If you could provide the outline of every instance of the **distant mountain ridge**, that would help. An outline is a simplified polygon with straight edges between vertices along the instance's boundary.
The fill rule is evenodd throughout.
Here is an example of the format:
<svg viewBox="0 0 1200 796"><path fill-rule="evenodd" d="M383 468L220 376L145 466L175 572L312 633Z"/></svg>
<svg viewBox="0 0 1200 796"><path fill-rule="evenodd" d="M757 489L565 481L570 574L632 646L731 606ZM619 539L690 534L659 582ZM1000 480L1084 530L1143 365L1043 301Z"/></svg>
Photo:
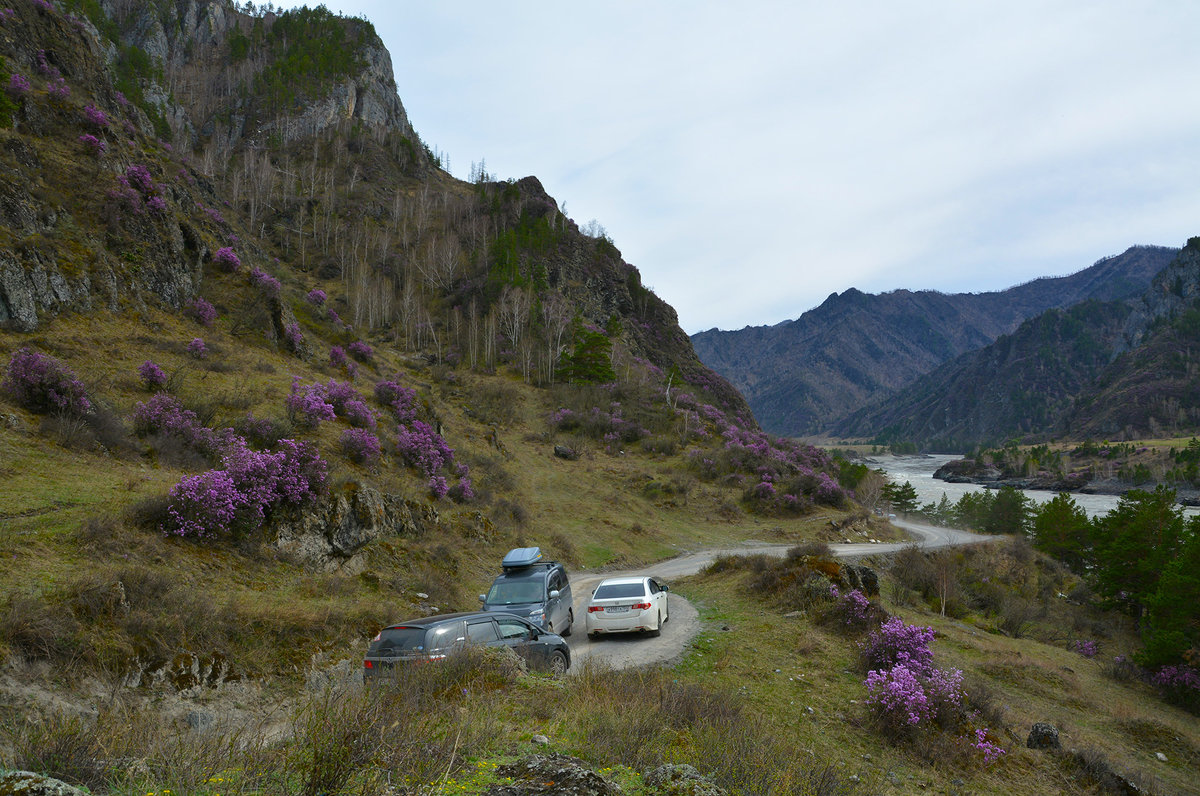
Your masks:
<svg viewBox="0 0 1200 796"><path fill-rule="evenodd" d="M691 336L701 361L728 379L745 395L760 424L773 433L797 436L821 433L839 418L900 389L962 354L985 347L1002 335L1015 331L1023 321L1051 309L1067 308L1087 300L1110 301L1139 296L1179 250L1168 247L1136 245L1121 254L1102 259L1090 267L1068 276L1040 278L1002 291L976 294L944 294L940 292L899 290L883 294L866 294L854 288L836 294L795 320L767 327L750 327L737 331L708 330Z"/></svg>
<svg viewBox="0 0 1200 796"><path fill-rule="evenodd" d="M926 449L963 450L977 444L996 444L1019 437L1032 441L1052 436L1117 439L1187 433L1200 426L1200 372L1194 352L1200 351L1200 238L1193 238L1139 297L1118 301L1088 301L1065 310L1052 310L1025 322L1014 332L977 351L966 353L883 400L854 412L833 426L836 434L915 442Z"/></svg>

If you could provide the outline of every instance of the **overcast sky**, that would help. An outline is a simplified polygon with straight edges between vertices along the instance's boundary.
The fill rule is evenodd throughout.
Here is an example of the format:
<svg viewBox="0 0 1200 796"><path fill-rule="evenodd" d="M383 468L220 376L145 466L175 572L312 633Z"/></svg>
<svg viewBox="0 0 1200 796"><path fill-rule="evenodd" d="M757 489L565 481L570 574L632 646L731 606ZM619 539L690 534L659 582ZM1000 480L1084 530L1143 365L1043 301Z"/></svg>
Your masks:
<svg viewBox="0 0 1200 796"><path fill-rule="evenodd" d="M901 288L977 293L1076 271L1134 244L1181 245L1200 230L1200 2L1059 2L651 2L326 0L327 8L371 19L391 53L400 96L416 129L429 146L448 155L453 174L466 178L474 160L502 179L535 175L581 226L595 218L655 292L677 309L684 330L731 329L791 320L849 286L875 293Z"/></svg>

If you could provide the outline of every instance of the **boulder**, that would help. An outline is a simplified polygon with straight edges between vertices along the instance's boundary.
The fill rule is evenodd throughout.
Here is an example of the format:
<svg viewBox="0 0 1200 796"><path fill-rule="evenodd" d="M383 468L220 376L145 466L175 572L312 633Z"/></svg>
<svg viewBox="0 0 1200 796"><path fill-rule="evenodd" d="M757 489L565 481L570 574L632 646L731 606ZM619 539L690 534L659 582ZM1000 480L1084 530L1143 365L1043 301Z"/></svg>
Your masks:
<svg viewBox="0 0 1200 796"><path fill-rule="evenodd" d="M1060 749L1061 745L1057 728L1052 724L1041 722L1033 724L1026 743L1028 748L1037 750Z"/></svg>
<svg viewBox="0 0 1200 796"><path fill-rule="evenodd" d="M59 780L31 772L25 771L7 771L0 774L0 794L19 794L23 796L87 796L87 792Z"/></svg>
<svg viewBox="0 0 1200 796"><path fill-rule="evenodd" d="M562 754L541 755L535 754L511 764L500 766L497 770L498 775L511 778L513 783L493 785L483 792L489 796L530 796L534 794L550 796L616 796L621 793L620 788L591 769L580 759Z"/></svg>
<svg viewBox="0 0 1200 796"><path fill-rule="evenodd" d="M645 775L644 780L648 794L655 796L726 796L727 791L714 784L691 765L682 764L660 766Z"/></svg>
<svg viewBox="0 0 1200 796"><path fill-rule="evenodd" d="M578 460L578 452L572 448L561 445L554 445L554 455L559 458L570 461Z"/></svg>

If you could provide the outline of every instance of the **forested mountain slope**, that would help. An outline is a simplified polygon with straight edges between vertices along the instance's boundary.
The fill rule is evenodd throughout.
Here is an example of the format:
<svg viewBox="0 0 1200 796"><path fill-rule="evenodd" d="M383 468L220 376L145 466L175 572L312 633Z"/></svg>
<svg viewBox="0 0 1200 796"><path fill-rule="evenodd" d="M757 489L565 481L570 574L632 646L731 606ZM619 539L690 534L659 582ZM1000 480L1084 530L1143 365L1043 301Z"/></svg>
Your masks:
<svg viewBox="0 0 1200 796"><path fill-rule="evenodd" d="M980 294L953 294L900 290L875 296L852 289L830 296L823 304L792 321L769 327L748 327L739 331L710 330L692 336L700 358L730 380L745 395L761 424L775 433L798 435L820 433L844 413L879 399L962 354L979 348L1015 329L1024 320L1052 308L1065 308L1088 299L1111 300L1139 295L1177 251L1163 247L1137 246L1069 276L1039 279L1006 290Z"/></svg>

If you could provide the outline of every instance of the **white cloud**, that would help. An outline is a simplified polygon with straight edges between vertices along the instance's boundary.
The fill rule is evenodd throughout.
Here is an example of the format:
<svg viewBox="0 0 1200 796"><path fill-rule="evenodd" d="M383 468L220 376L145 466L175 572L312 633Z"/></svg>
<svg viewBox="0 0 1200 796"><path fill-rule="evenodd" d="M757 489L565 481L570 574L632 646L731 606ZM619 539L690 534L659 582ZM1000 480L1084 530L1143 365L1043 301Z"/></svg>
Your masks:
<svg viewBox="0 0 1200 796"><path fill-rule="evenodd" d="M1200 107L1190 101L1200 60L1186 33L1197 29L1200 6L1179 2L1143 6L1114 2L903 3L648 3L624 0L602 4L330 1L329 8L370 18L392 52L400 94L418 131L431 145L449 153L458 175L482 157L501 178L536 174L578 222L598 219L659 295L676 307L686 330L774 323L795 316L850 286L873 292L901 287L979 291L1074 270L1135 243L1180 244L1200 228Z"/></svg>

